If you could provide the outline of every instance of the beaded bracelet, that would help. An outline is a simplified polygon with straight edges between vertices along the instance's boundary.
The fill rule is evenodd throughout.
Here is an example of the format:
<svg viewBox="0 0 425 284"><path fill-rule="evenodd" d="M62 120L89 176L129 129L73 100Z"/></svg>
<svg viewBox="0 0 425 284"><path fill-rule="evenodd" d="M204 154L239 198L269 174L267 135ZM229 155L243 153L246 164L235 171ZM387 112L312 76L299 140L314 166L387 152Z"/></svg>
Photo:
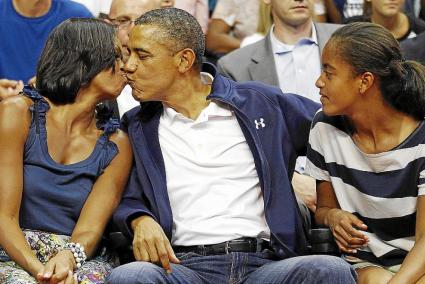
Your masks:
<svg viewBox="0 0 425 284"><path fill-rule="evenodd" d="M80 268L87 258L87 257L84 251L84 247L80 244L78 243L68 242L64 247L64 249L70 250L73 254L76 264L77 268Z"/></svg>

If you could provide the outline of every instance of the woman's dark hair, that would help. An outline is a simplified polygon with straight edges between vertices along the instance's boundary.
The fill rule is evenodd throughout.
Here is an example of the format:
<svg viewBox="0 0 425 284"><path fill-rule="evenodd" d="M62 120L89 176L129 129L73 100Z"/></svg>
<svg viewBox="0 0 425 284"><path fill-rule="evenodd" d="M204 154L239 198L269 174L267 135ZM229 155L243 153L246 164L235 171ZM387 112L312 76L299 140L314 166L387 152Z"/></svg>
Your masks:
<svg viewBox="0 0 425 284"><path fill-rule="evenodd" d="M419 63L412 61L405 61L402 56L399 43L388 30L381 26L372 23L360 22L344 25L334 33L329 41L334 45L337 55L352 67L354 72L359 75L365 72L370 72L378 77L382 94L386 102L396 109L413 117L419 120L423 120L425 116L425 67Z"/></svg>
<svg viewBox="0 0 425 284"><path fill-rule="evenodd" d="M121 56L118 42L116 36L116 32L112 25L100 20L94 19L73 18L65 21L58 26L50 33L38 63L36 78L36 87L40 94L46 97L55 104L64 104L73 103L80 88L86 86L97 74L103 70L111 68L113 73L116 59Z"/></svg>

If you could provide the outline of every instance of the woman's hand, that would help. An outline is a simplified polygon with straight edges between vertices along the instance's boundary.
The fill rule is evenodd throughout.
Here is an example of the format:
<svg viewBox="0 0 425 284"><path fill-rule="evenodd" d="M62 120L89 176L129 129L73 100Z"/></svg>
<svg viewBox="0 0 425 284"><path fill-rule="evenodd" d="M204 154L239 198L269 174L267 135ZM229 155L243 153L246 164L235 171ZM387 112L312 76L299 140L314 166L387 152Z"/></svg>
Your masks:
<svg viewBox="0 0 425 284"><path fill-rule="evenodd" d="M66 249L59 252L46 263L42 272L37 274L36 279L41 283L45 283L54 284L58 283L62 284L72 284L76 281L73 271L76 265L73 253L69 250Z"/></svg>
<svg viewBox="0 0 425 284"><path fill-rule="evenodd" d="M367 230L367 226L359 219L353 214L346 211L339 209L335 208L328 211L327 216L327 222L335 238L337 244L341 251L348 253L357 253L356 249L365 246L369 240L367 236L361 231Z"/></svg>

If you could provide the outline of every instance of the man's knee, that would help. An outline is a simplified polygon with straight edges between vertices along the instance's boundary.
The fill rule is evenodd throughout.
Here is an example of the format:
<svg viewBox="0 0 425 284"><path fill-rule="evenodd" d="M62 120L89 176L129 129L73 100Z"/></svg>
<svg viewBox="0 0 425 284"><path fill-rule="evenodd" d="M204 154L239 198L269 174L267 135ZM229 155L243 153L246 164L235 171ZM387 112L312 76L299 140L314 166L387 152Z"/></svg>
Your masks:
<svg viewBox="0 0 425 284"><path fill-rule="evenodd" d="M298 264L298 269L307 270L308 276L313 280L314 278L314 283L356 283L357 274L354 269L347 262L342 259L338 257L326 255L313 255L309 256L303 256L304 260Z"/></svg>
<svg viewBox="0 0 425 284"><path fill-rule="evenodd" d="M288 260L293 262L291 270L293 275L298 279L301 275L305 279L311 279L305 283L332 283L336 284L341 283L347 284L356 283L356 272L347 262L340 258L332 256L322 255L312 255L310 256L305 256Z"/></svg>
<svg viewBox="0 0 425 284"><path fill-rule="evenodd" d="M164 270L158 266L148 262L133 262L118 267L112 270L111 274L110 274L105 283L109 284L116 284L141 283L145 284L156 283L160 283L163 278L164 274Z"/></svg>

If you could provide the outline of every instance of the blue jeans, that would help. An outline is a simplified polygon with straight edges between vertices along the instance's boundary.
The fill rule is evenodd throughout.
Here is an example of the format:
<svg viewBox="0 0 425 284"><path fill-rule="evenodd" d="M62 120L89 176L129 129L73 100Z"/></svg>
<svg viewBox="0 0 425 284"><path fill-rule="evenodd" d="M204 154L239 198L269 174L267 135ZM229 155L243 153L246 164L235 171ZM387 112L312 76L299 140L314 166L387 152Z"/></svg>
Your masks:
<svg viewBox="0 0 425 284"><path fill-rule="evenodd" d="M116 284L123 284L150 283L154 284L165 283L175 284L179 283L196 284L206 283L221 284L227 283L232 284L242 283L251 284L259 284L285 283L292 284L303 283L307 284L316 283L348 284L356 282L356 274L349 264L342 259L337 257L321 255L295 257L282 260L277 260L270 251L266 251L259 253L233 253L222 255L203 256L193 253L181 253L176 256L181 260L181 264L172 264L172 274L167 274L163 268L154 264L146 262L134 262L115 268L105 283Z"/></svg>

